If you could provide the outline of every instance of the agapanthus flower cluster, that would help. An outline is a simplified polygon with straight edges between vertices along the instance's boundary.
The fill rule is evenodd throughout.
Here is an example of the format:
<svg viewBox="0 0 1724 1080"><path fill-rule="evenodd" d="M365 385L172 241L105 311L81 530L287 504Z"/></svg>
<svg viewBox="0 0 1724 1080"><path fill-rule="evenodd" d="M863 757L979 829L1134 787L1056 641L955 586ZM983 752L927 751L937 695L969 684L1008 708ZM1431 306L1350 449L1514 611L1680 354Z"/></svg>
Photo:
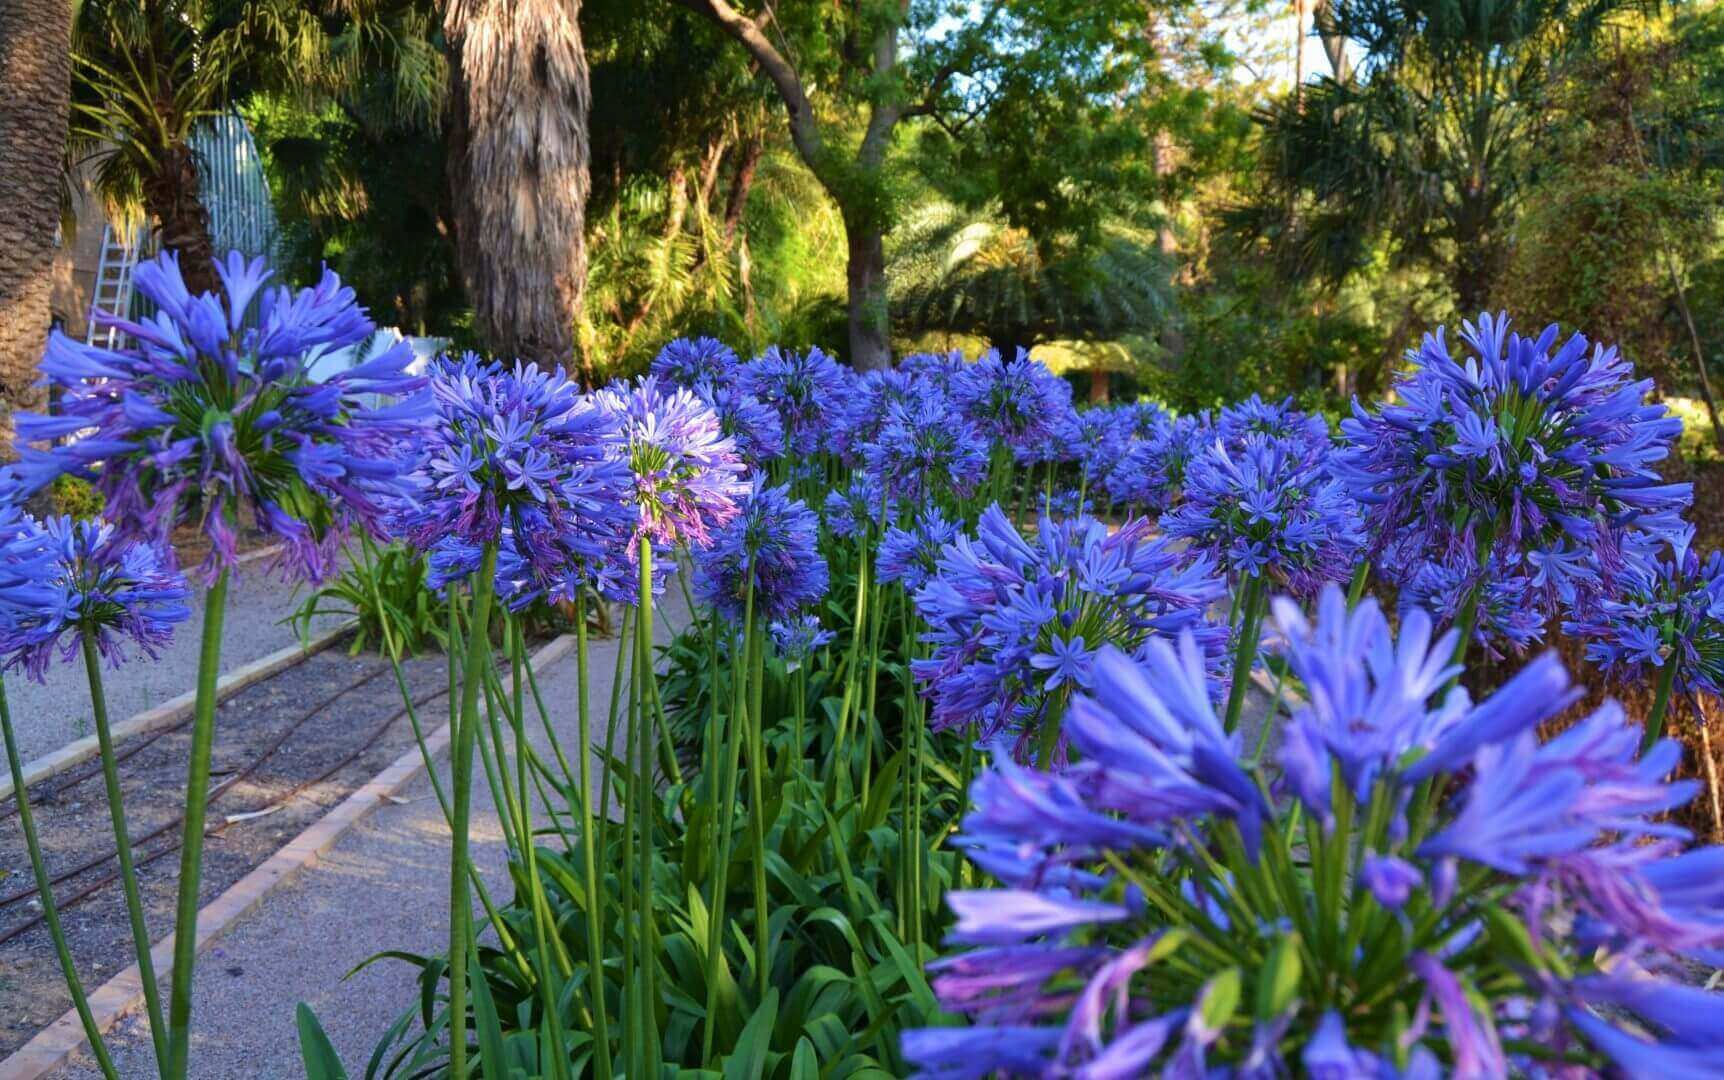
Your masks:
<svg viewBox="0 0 1724 1080"><path fill-rule="evenodd" d="M891 495L915 504L970 497L985 477L989 463L988 444L973 426L951 413L950 407L939 394L927 393L891 406L882 429L864 451L865 470Z"/></svg>
<svg viewBox="0 0 1724 1080"><path fill-rule="evenodd" d="M905 527L895 526L888 529L881 539L878 550L877 571L882 583L898 583L911 594L919 590L937 570L940 557L945 548L957 539L961 531L957 523L948 520L936 505L923 510Z"/></svg>
<svg viewBox="0 0 1724 1080"><path fill-rule="evenodd" d="M990 350L950 378L949 395L959 411L990 441L1002 444L1020 456L1047 461L1057 448L1057 438L1073 410L1069 385L1021 348L1010 359L1002 358L997 350Z"/></svg>
<svg viewBox="0 0 1724 1080"><path fill-rule="evenodd" d="M1150 539L1147 519L1130 519L1115 532L1093 518L1042 519L1032 538L1022 536L996 504L983 511L975 537L961 536L942 550L936 572L915 595L916 608L929 627L930 657L912 663L914 673L932 699L931 722L937 729L975 725L982 740L1016 736L1021 750L1035 746L1044 721L1074 689L1087 686L1096 653L1108 645L1136 653L1153 640L1191 630L1209 657L1217 659L1225 643L1225 629L1208 622L1207 609L1225 590L1205 558L1191 558L1163 541Z"/></svg>
<svg viewBox="0 0 1724 1080"><path fill-rule="evenodd" d="M920 395L939 395L943 393L932 378L914 374L901 368L863 372L855 378L842 403L838 424L831 433L832 447L845 464L854 468L861 465L864 452L878 437L888 418L888 413L894 406L914 400Z"/></svg>
<svg viewBox="0 0 1724 1080"><path fill-rule="evenodd" d="M1294 408L1291 396L1277 404L1266 403L1256 393L1249 398L1221 409L1217 417L1215 435L1229 450L1242 448L1251 437L1256 436L1280 443L1296 454L1316 460L1326 458L1334 444L1327 421L1320 415L1306 413Z"/></svg>
<svg viewBox="0 0 1724 1080"><path fill-rule="evenodd" d="M125 538L163 543L181 521L197 520L211 543L203 571L210 576L237 564L237 528L242 519L284 542L283 569L319 580L332 571L341 533L356 526L380 535L384 519L401 495L402 479L395 446L429 415L421 379L407 373L414 354L404 341L351 368L314 382L309 371L316 356L365 341L376 329L349 289L328 269L312 289L264 288L270 274L260 259L247 263L236 252L216 266L224 291L191 296L174 253L166 252L136 268L133 285L157 310L138 322L113 313L93 312L96 322L119 329L131 344L120 350L84 345L57 331L51 334L40 370L59 393L60 412L50 416L19 415L20 479L33 492L64 473L90 478L105 497L105 515ZM27 444L68 440L46 448ZM400 400L375 405L379 395Z"/></svg>
<svg viewBox="0 0 1724 1080"><path fill-rule="evenodd" d="M1138 418L1136 411L1123 408L1093 407L1076 412L1072 423L1069 453L1078 466L1085 486L1092 490L1107 490L1107 478L1133 440Z"/></svg>
<svg viewBox="0 0 1724 1080"><path fill-rule="evenodd" d="M1633 534L1626 546L1626 564L1611 595L1597 598L1564 624L1564 633L1586 639L1586 658L1621 683L1651 682L1671 665L1671 687L1680 695L1724 696L1724 552L1714 551L1703 560L1693 548L1693 527L1685 526L1666 538Z"/></svg>
<svg viewBox="0 0 1724 1080"><path fill-rule="evenodd" d="M414 496L398 513L397 528L408 541L430 553L438 580L457 578L478 568L484 546L499 546L498 577L506 597L519 606L544 593L561 600L585 584L612 595L629 572L616 564L625 557L635 518L632 478L623 457L623 436L617 418L572 383L561 369L545 371L532 364L508 366L469 354L434 359L428 369L437 422L424 427L415 447Z"/></svg>
<svg viewBox="0 0 1724 1080"><path fill-rule="evenodd" d="M804 503L791 497L788 485L772 487L756 479L738 514L718 531L711 546L696 559L695 595L736 624L744 621L751 601L754 616L763 622L785 619L825 596L829 579L827 564L818 551L819 520Z"/></svg>
<svg viewBox="0 0 1724 1080"><path fill-rule="evenodd" d="M828 530L835 536L842 538L858 537L896 518L898 501L886 492L874 476L866 472L855 472L845 486L828 492L822 508L822 513Z"/></svg>
<svg viewBox="0 0 1724 1080"><path fill-rule="evenodd" d="M1183 494L1187 468L1192 458L1214 443L1215 435L1211 418L1205 413L1161 418L1154 428L1131 443L1108 474L1105 488L1116 502L1139 510L1160 513L1176 505Z"/></svg>
<svg viewBox="0 0 1724 1080"><path fill-rule="evenodd" d="M1473 552L1459 551L1445 558L1425 560L1404 577L1398 591L1401 609L1417 608L1427 612L1442 625L1455 625L1470 601L1472 605L1472 642L1489 656L1499 659L1507 652L1519 654L1543 639L1545 627L1544 608L1531 575L1502 568L1500 555L1492 554L1484 574L1479 572Z"/></svg>
<svg viewBox="0 0 1724 1080"><path fill-rule="evenodd" d="M956 950L930 967L942 1008L968 1016L976 1027L911 1032L904 1052L930 1076L1406 1076L1574 1075L1615 1069L1626 1075L1711 1075L1716 1069L1724 996L1688 984L1686 963L1724 946L1724 848L1682 851L1685 834L1661 816L1694 795L1695 784L1666 782L1680 749L1668 740L1638 759L1638 734L1611 704L1544 745L1534 730L1576 698L1558 661L1544 656L1476 706L1449 684L1454 633L1433 640L1430 618L1409 610L1397 638L1370 600L1351 611L1337 587L1324 592L1314 626L1287 600L1276 604L1291 670L1308 695L1289 721L1274 767L1251 762L1217 718L1203 654L1192 640L1153 639L1136 661L1111 648L1095 658L1090 692L1073 699L1064 721L1077 761L1059 773L1024 769L1003 754L975 783L960 842L1001 887L950 892Z"/></svg>
<svg viewBox="0 0 1724 1080"><path fill-rule="evenodd" d="M961 350L954 350L943 353L917 353L906 356L900 361L897 370L907 375L930 384L941 393L950 393L954 378L967 369L969 365Z"/></svg>
<svg viewBox="0 0 1724 1080"><path fill-rule="evenodd" d="M1464 550L1497 554L1496 564L1513 573L1532 562L1548 609L1597 589L1622 569L1621 532L1630 523L1654 526L1688 505L1691 485L1666 483L1654 469L1680 433L1682 423L1661 405L1645 402L1651 380L1635 380L1632 365L1611 348L1592 346L1577 333L1558 346L1558 327L1552 325L1535 339L1509 333L1507 317L1483 315L1460 335L1471 353L1463 363L1452 356L1443 330L1427 336L1411 358L1415 366L1394 383L1395 402L1372 414L1357 406L1342 428L1348 447L1338 458L1338 469L1367 508L1369 535L1379 568L1394 581L1430 557L1443 558Z"/></svg>
<svg viewBox="0 0 1724 1080"><path fill-rule="evenodd" d="M170 549L145 541L126 538L110 523L59 517L39 523L10 506L0 514L0 653L7 669L20 668L40 682L57 655L68 661L77 655L86 636L94 640L102 656L116 668L123 661L126 642L153 661L172 638L173 626L189 618L189 589L173 563Z"/></svg>
<svg viewBox="0 0 1724 1080"><path fill-rule="evenodd" d="M1237 580L1260 579L1298 596L1314 596L1326 582L1347 579L1361 554L1362 542L1359 507L1327 471L1327 456L1312 456L1302 444L1255 434L1246 436L1239 447L1230 451L1218 441L1193 459L1187 468L1182 503L1160 519L1167 535L1188 540L1191 550L1205 553Z"/></svg>
<svg viewBox="0 0 1724 1080"><path fill-rule="evenodd" d="M776 412L749 394L731 386L709 382L697 384L694 388L698 396L712 409L718 420L720 433L732 439L738 455L756 469L785 455L785 439L781 420Z"/></svg>
<svg viewBox="0 0 1724 1080"><path fill-rule="evenodd" d="M734 351L717 339L709 337L675 339L665 345L650 364L650 374L669 384L691 390L733 388L740 374L741 365Z"/></svg>
<svg viewBox="0 0 1724 1080"><path fill-rule="evenodd" d="M793 665L804 662L821 649L831 644L836 637L832 631L824 629L818 617L810 613L796 617L772 622L769 627L769 635L775 654L788 664Z"/></svg>
<svg viewBox="0 0 1724 1080"><path fill-rule="evenodd" d="M632 476L638 534L655 544L704 548L712 541L713 533L736 517L750 486L733 440L722 434L718 415L690 390L668 387L649 375L631 384L618 384L597 393L598 403L620 423L623 460Z"/></svg>
<svg viewBox="0 0 1724 1080"><path fill-rule="evenodd" d="M850 376L847 370L816 346L802 353L772 345L761 355L743 367L737 386L778 412L788 450L799 455L810 455L822 450L841 416Z"/></svg>

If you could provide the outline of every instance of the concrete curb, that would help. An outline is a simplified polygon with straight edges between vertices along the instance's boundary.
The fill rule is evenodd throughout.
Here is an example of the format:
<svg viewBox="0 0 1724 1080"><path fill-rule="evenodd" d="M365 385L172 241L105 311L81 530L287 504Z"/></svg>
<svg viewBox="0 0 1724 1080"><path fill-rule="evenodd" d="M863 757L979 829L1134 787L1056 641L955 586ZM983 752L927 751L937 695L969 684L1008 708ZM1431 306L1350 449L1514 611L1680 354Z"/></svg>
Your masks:
<svg viewBox="0 0 1724 1080"><path fill-rule="evenodd" d="M357 626L357 620L350 619L315 636L305 643L292 644L243 665L220 677L217 686L217 703L226 701L241 690L297 664L334 644ZM192 715L196 697L194 689L136 714L113 726L112 733L116 742L178 723ZM27 787L98 755L98 738L92 733L25 764L23 772ZM0 780L0 800L14 794L10 777Z"/></svg>
<svg viewBox="0 0 1724 1080"><path fill-rule="evenodd" d="M424 756L417 744L198 912L197 949L200 954L235 922L262 902L269 893L315 864L352 828L426 769ZM76 1010L69 1011L0 1063L0 1080L40 1080L68 1063L74 1054L88 1045ZM143 1004L143 987L138 967L133 964L89 995L89 1005L99 1030L105 1031ZM536 674L569 653L575 644L574 635L563 634L540 649L529 660ZM160 976L166 980L171 970L174 940L171 933L151 949ZM451 727L447 723L426 736L426 747L433 756L443 753L451 739Z"/></svg>

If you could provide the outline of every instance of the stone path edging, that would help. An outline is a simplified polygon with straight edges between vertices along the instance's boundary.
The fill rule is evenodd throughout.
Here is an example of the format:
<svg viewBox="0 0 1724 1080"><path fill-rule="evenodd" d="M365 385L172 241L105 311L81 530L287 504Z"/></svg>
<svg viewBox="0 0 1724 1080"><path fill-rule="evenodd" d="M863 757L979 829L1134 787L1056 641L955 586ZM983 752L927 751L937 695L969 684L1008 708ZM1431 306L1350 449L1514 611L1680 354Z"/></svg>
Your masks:
<svg viewBox="0 0 1724 1080"><path fill-rule="evenodd" d="M349 619L303 642L290 645L245 664L220 677L217 684L217 702L224 702L243 689L297 664L334 644L357 627L357 619ZM180 722L192 714L195 703L194 689L136 714L112 726L112 734L116 741L146 733ZM97 755L99 748L97 737L92 734L68 743L56 750L25 763L23 774L27 786L60 773ZM0 778L0 800L13 795L12 780Z"/></svg>
<svg viewBox="0 0 1724 1080"><path fill-rule="evenodd" d="M232 924L263 901L270 892L314 864L348 831L388 798L393 796L425 769L424 755L416 744L199 912L197 928L197 949L200 954ZM0 1064L0 1080L40 1080L67 1063L87 1042L76 1010L70 1010ZM142 979L135 963L89 995L89 1004L99 1029L105 1031L143 1004ZM569 653L576 641L573 635L563 634L538 650L529 661L536 674ZM152 948L152 955L163 978L171 971L174 937L170 934ZM452 733L448 723L426 736L426 747L434 758L447 747Z"/></svg>

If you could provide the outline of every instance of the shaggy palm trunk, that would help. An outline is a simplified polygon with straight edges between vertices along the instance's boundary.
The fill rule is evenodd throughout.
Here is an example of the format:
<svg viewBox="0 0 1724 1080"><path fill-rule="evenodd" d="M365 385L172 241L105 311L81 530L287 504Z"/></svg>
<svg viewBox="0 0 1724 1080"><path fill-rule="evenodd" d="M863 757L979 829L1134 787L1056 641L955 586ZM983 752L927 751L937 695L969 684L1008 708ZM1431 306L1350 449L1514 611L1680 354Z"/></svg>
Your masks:
<svg viewBox="0 0 1724 1080"><path fill-rule="evenodd" d="M51 320L50 301L60 172L67 130L70 87L69 43L72 14L70 0L9 1L0 4L0 208L0 350L0 391L7 407L0 415L0 441L11 442L11 411L37 406L36 369Z"/></svg>
<svg viewBox="0 0 1724 1080"><path fill-rule="evenodd" d="M847 279L848 290L847 307L850 364L857 370L883 370L891 366L885 262L883 233L877 228L847 225L848 243Z"/></svg>
<svg viewBox="0 0 1724 1080"><path fill-rule="evenodd" d="M158 168L144 180L143 191L144 205L155 225L160 248L179 252L181 273L192 295L217 289L217 279L214 271L215 253L208 211L201 198L201 181L195 153L189 145L180 142L158 153Z"/></svg>
<svg viewBox="0 0 1724 1080"><path fill-rule="evenodd" d="M583 219L589 189L588 70L578 23L579 0L451 0L444 22L452 57L449 177L454 202L461 272L480 332L495 353L564 366L570 362L587 269Z"/></svg>

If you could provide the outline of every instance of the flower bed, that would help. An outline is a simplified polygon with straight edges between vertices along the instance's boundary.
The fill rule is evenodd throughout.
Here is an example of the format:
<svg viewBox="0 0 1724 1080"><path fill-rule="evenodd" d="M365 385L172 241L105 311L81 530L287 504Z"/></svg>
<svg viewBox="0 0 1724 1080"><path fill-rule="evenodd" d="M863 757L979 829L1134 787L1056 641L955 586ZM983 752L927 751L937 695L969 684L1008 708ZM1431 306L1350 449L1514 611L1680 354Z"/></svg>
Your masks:
<svg viewBox="0 0 1724 1080"><path fill-rule="evenodd" d="M417 959L426 993L379 1042L382 1075L853 1075L1501 1075L1593 1070L1704 1075L1718 1052L1722 997L1694 983L1694 966L1724 961L1724 860L1669 821L1696 785L1669 781L1681 748L1659 734L1672 700L1718 692L1718 561L1688 557L1687 488L1655 473L1680 429L1617 354L1575 338L1514 336L1500 316L1427 337L1384 406L1357 409L1336 438L1321 419L1254 399L1205 416L1171 417L1150 404L1076 410L1067 384L1024 356L914 356L890 372L853 375L820 351L771 350L746 364L715 340L672 342L646 378L584 393L559 370L442 357L418 380L386 357L320 390L293 357L366 328L339 282L273 299L257 332L228 317L261 282L259 269L227 264L228 301L185 297L167 258L139 278L168 302L126 355L54 345L50 370L71 402L66 419L20 424L26 437L79 436L24 458L24 487L69 470L98 477L113 521L112 554L70 560L75 574L116 573L52 609L25 586L57 532L14 517L15 664L45 663L50 630L95 649L105 631L148 644L172 623L178 580L153 551L164 523L244 506L289 541L290 566L319 576L343 530L405 540L449 602L447 641L463 672L444 813L452 826L449 952ZM1549 655L1503 665L1502 684L1458 688L1469 657L1522 658L1555 625L1586 639L1600 676L1656 685L1644 730L1607 704L1548 742L1534 732L1574 699L1569 677ZM571 610L580 692L575 752L537 753L519 733L548 721L525 659L521 612L546 600ZM490 784L512 856L507 895L471 876L466 842L476 782ZM614 697L588 701L587 613L596 600L625 604ZM159 1031L164 1075L185 1076L183 966ZM694 619L666 650L654 650L655 597L683 591ZM1241 729L1252 672L1263 667L1280 692L1252 738ZM300 1014L308 1070L340 1075L312 1014ZM216 524L206 604L221 605L226 526ZM209 781L193 740L192 806ZM396 394L394 404L360 407L358 391Z"/></svg>

